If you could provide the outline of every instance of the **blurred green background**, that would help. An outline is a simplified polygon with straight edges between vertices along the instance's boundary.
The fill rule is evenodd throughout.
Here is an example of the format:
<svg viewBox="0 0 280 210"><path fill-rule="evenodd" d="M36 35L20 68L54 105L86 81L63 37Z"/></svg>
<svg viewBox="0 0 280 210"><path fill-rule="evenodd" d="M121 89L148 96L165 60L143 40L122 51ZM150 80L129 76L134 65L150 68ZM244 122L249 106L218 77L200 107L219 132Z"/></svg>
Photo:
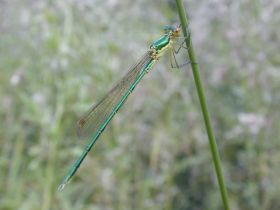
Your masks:
<svg viewBox="0 0 280 210"><path fill-rule="evenodd" d="M0 184L0 209L41 210L92 210L169 209L182 210L223 209L198 99L190 67L172 70L167 56L162 59L140 84L103 134L69 185L61 192L56 191L60 182L89 140L77 138L75 130L78 118L101 98L141 56L148 48L151 42L162 35L162 26L179 22L174 0L138 0L134 1L124 0L63 0L59 1L29 0L1 0L0 5ZM280 84L280 12L279 0L263 1L244 0L230 1L225 0L199 1L184 1L189 15L193 41L201 69L201 74L206 91L207 99L221 157L232 210L280 210L280 151L280 124L279 120ZM185 51L181 51L178 60L184 62Z"/></svg>

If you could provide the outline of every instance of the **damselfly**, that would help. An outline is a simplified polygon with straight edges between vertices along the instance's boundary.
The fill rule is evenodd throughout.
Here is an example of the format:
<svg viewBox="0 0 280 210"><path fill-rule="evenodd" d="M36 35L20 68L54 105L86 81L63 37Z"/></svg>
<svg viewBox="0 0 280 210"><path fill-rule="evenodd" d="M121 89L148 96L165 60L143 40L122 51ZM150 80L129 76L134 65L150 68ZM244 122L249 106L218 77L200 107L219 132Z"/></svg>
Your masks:
<svg viewBox="0 0 280 210"><path fill-rule="evenodd" d="M62 190L76 172L87 155L104 130L107 126L131 93L137 85L142 79L146 73L148 73L157 62L162 55L169 51L173 54L179 51L183 44L181 44L179 49L176 51L173 44L176 39L180 38L181 30L180 24L179 26L166 26L164 35L152 43L149 49L139 61L129 71L120 81L117 85L113 87L111 91L98 103L94 106L83 116L82 116L78 122L78 133L81 135L86 135L91 134L92 136L90 141L79 158L78 158L64 178L58 189L58 190Z"/></svg>

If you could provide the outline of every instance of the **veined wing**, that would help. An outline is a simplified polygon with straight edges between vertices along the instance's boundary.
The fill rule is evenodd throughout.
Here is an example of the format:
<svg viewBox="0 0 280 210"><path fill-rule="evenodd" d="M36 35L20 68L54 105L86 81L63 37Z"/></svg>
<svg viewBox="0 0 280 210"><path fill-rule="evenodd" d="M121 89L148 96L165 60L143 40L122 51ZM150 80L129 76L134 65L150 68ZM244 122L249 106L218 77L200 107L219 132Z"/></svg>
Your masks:
<svg viewBox="0 0 280 210"><path fill-rule="evenodd" d="M149 50L138 62L137 64L132 67L129 71L105 96L101 101L94 106L85 114L79 119L77 129L78 135L86 138L87 137L95 135L106 120L110 114L120 101L133 83L135 82L144 66L151 60L150 54Z"/></svg>

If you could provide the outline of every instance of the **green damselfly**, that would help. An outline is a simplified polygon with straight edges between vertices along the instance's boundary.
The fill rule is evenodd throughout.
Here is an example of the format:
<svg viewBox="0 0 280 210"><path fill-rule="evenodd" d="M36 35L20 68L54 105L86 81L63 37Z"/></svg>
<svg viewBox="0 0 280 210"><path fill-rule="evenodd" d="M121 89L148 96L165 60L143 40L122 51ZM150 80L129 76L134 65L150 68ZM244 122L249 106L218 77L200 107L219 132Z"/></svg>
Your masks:
<svg viewBox="0 0 280 210"><path fill-rule="evenodd" d="M181 30L180 24L177 26L167 26L164 28L165 34L161 37L152 43L149 49L139 61L129 71L112 89L101 101L94 106L83 116L82 116L78 122L78 134L86 136L91 134L92 136L90 141L79 158L75 162L63 180L57 190L62 190L64 187L70 180L76 172L87 155L93 146L107 126L131 93L137 85L142 79L145 74L149 72L159 59L163 55L168 51L173 54L178 52L183 45L180 45L180 48L176 51L173 45L174 40L180 38Z"/></svg>

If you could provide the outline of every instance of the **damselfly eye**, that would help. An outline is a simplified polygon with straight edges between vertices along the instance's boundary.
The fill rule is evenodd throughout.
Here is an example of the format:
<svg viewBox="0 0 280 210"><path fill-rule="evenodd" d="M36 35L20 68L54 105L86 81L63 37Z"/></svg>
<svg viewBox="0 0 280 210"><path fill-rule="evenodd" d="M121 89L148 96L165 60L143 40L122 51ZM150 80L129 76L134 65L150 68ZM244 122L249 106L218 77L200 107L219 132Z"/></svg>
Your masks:
<svg viewBox="0 0 280 210"><path fill-rule="evenodd" d="M173 31L173 35L176 37L179 37L180 36L181 28L180 27L175 27L177 28Z"/></svg>

